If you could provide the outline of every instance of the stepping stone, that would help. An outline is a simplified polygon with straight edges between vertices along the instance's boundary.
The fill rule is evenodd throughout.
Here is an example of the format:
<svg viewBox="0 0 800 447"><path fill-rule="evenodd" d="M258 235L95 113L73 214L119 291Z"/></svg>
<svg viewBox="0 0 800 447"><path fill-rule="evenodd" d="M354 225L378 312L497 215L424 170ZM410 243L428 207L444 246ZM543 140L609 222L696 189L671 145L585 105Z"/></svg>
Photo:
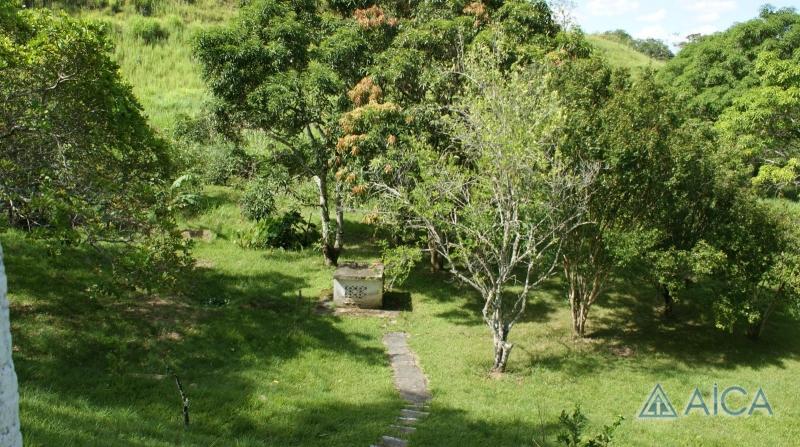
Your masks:
<svg viewBox="0 0 800 447"><path fill-rule="evenodd" d="M430 413L415 410L403 409L401 411L401 415L405 417L410 417L419 419L428 415Z"/></svg>
<svg viewBox="0 0 800 447"><path fill-rule="evenodd" d="M400 415L397 419L397 423L389 426L400 436L414 433L416 428L412 427L423 417L428 415L426 403L431 397L427 387L427 379L419 366L417 358L407 345L407 334L400 332L391 332L384 335L383 342L386 347L394 374L394 383L402 399L406 401L406 407L400 410ZM378 446L370 447L407 447L409 442L399 437L383 435Z"/></svg>
<svg viewBox="0 0 800 447"><path fill-rule="evenodd" d="M382 436L381 442L384 447L407 447L408 443L407 441L402 439L390 436Z"/></svg>
<svg viewBox="0 0 800 447"><path fill-rule="evenodd" d="M397 431L404 434L408 434L412 433L416 431L416 427L397 425L390 425L390 427L396 431Z"/></svg>

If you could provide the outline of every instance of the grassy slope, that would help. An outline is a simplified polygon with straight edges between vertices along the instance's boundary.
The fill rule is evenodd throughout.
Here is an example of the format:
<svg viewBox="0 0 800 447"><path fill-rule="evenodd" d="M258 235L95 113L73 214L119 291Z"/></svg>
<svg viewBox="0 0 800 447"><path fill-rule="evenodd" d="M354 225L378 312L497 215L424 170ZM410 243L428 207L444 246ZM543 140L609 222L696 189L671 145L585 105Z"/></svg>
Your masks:
<svg viewBox="0 0 800 447"><path fill-rule="evenodd" d="M122 75L133 87L134 93L141 103L152 124L158 129L167 130L171 128L179 114L196 115L210 96L201 78L199 65L192 55L192 41L197 32L222 23L236 14L235 3L224 0L198 0L193 4L178 2L163 3L156 12L154 17L145 20L155 20L170 33L167 39L149 44L133 34L132 23L136 20L142 20L130 7L117 14L106 11L93 11L82 13L86 17L111 23L112 37L115 45L114 58L119 64Z"/></svg>
<svg viewBox="0 0 800 447"><path fill-rule="evenodd" d="M53 257L43 244L33 243L14 233L0 235L7 257L16 363L20 381L23 429L27 446L172 446L352 446L373 443L398 412L401 404L391 385L390 372L380 339L390 321L325 317L311 313L310 299L296 300L297 291L314 298L329 284L330 272L316 252L243 251L231 242L234 230L241 223L237 206L227 199L236 193L212 188L209 199L213 209L188 225L193 227L225 229L213 242L200 242L195 251L200 267L192 277L193 293L187 298L142 296L128 299L92 297L85 290L102 277L93 267L100 261L82 249L62 249L62 254ZM191 401L191 429L183 431L180 421L180 403L174 382L167 375L167 364L180 375ZM212 301L225 301L225 306L209 306Z"/></svg>
<svg viewBox="0 0 800 447"><path fill-rule="evenodd" d="M796 375L800 368L800 339L797 325L778 317L759 344L716 332L705 321L663 322L656 316L654 294L647 286L619 286L593 310L588 343L574 343L569 335L568 312L556 284L535 295L525 321L511 333L516 346L506 377L489 378L490 338L480 319L474 292L454 286L447 276L427 274L422 267L408 280L414 308L397 321L316 316L294 298L297 288L310 298L329 285L330 272L316 252L243 251L231 243L236 229L244 227L235 205L236 193L224 188L208 189L209 210L184 225L215 230L220 235L211 242L198 242L195 252L200 264L191 297L92 298L85 290L103 277L91 252L63 248L60 255L15 233L0 235L7 254L16 360L22 391L22 416L26 445L167 446L355 446L373 443L401 405L390 384L390 371L379 340L383 331L407 329L434 391L433 413L411 440L417 446L529 446L545 431L552 437L559 412L581 401L595 428L620 413L628 418L619 432L620 445L785 445L800 436ZM117 59L155 125L168 130L176 113L195 113L207 97L189 49L191 30L213 25L230 16L230 10L210 2L197 7L175 6L159 15L172 32L168 42L150 46L127 35L129 13L110 18L117 24ZM665 423L639 422L634 417L651 387L660 381L680 412L694 386L700 386L708 402L712 384L745 386L750 392L762 384L777 415L771 418L710 418L695 416ZM377 256L369 227L350 221L348 258L367 259ZM650 60L617 44L592 40L612 61L640 71ZM191 399L192 427L186 432L180 426L180 407L174 383L165 375L167 363L180 374ZM678 317L692 315L691 307L678 306ZM181 17L180 30L168 15ZM206 303L226 301L220 308Z"/></svg>
<svg viewBox="0 0 800 447"><path fill-rule="evenodd" d="M245 226L235 205L236 193L223 187L208 190L209 210L184 225L218 232L214 241L198 242L195 252L201 267L193 278L194 292L188 299L144 297L120 301L88 295L85 291L96 279L92 256L80 250L65 250L63 255L51 258L43 245L23 241L19 234L1 236L7 251L17 363L22 389L22 414L26 441L29 446L70 445L125 446L132 445L353 446L373 443L401 405L391 386L390 371L380 343L381 334L390 330L407 330L433 390L432 413L411 440L417 446L529 446L544 432L552 443L559 412L580 402L591 418L593 431L619 413L628 419L619 431L619 445L653 445L668 439L670 445L783 445L800 435L800 415L795 384L800 365L800 327L779 315L758 344L717 331L684 302L674 321L664 322L657 315L655 294L648 286L619 284L592 310L589 341L575 343L570 336L568 311L556 282L536 294L525 319L511 334L516 347L506 376L490 378L490 337L481 320L476 294L453 284L445 274L430 274L421 265L407 283L413 308L396 321L322 316L308 312L308 301L296 303L296 289L312 298L329 285L330 273L316 252L243 251L234 244L235 230ZM654 384L661 382L679 413L697 385L710 405L712 385L740 385L752 393L762 385L775 411L775 417L730 418L693 416L670 422L641 422L634 417ZM369 226L349 221L347 259L374 259L377 253ZM192 400L192 428L185 432L180 428L180 408L174 383L165 375L167 362L180 374ZM222 300L225 306L210 306L205 303Z"/></svg>
<svg viewBox="0 0 800 447"><path fill-rule="evenodd" d="M615 41L596 35L588 35L587 37L591 44L604 54L612 66L629 69L634 73L638 73L648 67L655 69L663 66L664 62L656 60L634 50L627 46Z"/></svg>

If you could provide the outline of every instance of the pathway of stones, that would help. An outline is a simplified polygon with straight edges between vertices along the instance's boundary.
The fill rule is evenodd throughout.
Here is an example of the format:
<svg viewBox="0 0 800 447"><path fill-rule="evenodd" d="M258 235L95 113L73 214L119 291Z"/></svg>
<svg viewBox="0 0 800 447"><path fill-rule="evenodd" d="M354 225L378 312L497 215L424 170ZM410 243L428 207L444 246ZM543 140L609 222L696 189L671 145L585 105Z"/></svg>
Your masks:
<svg viewBox="0 0 800 447"><path fill-rule="evenodd" d="M406 447L408 443L405 437L415 431L414 425L421 419L428 415L427 404L431 397L427 384L427 380L418 364L416 357L407 344L407 334L402 332L391 332L384 335L383 342L386 346L394 374L394 383L401 396L406 402L406 407L402 409L396 423L390 426L392 435L383 435L379 443L370 447Z"/></svg>

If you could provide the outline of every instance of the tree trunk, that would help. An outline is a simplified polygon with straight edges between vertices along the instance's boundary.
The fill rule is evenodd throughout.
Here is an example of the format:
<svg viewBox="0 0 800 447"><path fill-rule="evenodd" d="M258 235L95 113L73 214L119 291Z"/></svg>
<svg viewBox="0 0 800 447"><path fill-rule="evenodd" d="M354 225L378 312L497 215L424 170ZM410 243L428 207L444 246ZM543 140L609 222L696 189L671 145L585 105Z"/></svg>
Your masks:
<svg viewBox="0 0 800 447"><path fill-rule="evenodd" d="M579 271L567 256L563 257L563 268L568 284L568 289L567 293L570 306L574 336L581 338L585 337L586 323L588 319L589 310L602 291L607 278L607 271L601 269L597 269L591 272L591 282L586 274Z"/></svg>
<svg viewBox="0 0 800 447"><path fill-rule="evenodd" d="M9 312L9 305L6 297L7 289L6 278L3 263L2 247L0 247L0 446L7 447L22 447L22 441L19 417L19 405L18 386L12 356L12 343L10 331Z"/></svg>
<svg viewBox="0 0 800 447"><path fill-rule="evenodd" d="M745 332L747 337L753 340L759 340L763 327L762 320L760 320L749 324Z"/></svg>
<svg viewBox="0 0 800 447"><path fill-rule="evenodd" d="M674 305L674 300L668 287L666 284L661 284L659 285L661 292L664 301L663 317L670 317L673 315Z"/></svg>
<svg viewBox="0 0 800 447"><path fill-rule="evenodd" d="M443 266L444 262L442 257L437 250L434 238L430 234L428 237L428 247L430 254L430 267L432 272L437 272L443 270Z"/></svg>
<svg viewBox="0 0 800 447"><path fill-rule="evenodd" d="M769 318L775 309L778 301L778 298L773 298L761 317L756 321L749 324L746 332L746 336L754 340L758 340L763 332ZM785 284L781 284L778 290L777 294L782 294Z"/></svg>
<svg viewBox="0 0 800 447"><path fill-rule="evenodd" d="M494 361L493 366L491 371L497 373L501 373L505 372L507 364L508 358L514 345L503 340L496 340L494 347Z"/></svg>
<svg viewBox="0 0 800 447"><path fill-rule="evenodd" d="M336 208L335 214L336 216L336 227L334 247L335 257L334 264L336 264L342 252L343 248L344 215L344 211L342 203L341 193L337 185L335 202Z"/></svg>
<svg viewBox="0 0 800 447"><path fill-rule="evenodd" d="M321 231L321 238L322 252L325 259L325 264L329 266L333 266L337 265L339 252L335 244L331 239L330 216L328 198L328 183L325 174L314 177L318 188Z"/></svg>

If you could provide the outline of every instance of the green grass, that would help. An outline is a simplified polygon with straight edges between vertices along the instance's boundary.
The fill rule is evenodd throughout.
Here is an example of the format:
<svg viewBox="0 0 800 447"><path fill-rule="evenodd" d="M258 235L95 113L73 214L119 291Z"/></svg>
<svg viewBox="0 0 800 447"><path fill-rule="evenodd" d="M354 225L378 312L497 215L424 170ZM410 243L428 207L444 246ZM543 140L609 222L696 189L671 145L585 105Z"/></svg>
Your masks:
<svg viewBox="0 0 800 447"><path fill-rule="evenodd" d="M193 116L197 115L209 99L210 95L200 75L200 66L193 56L192 43L198 32L223 23L236 14L235 2L215 0L200 0L192 4L176 1L163 2L157 9L154 17L142 18L129 7L118 13L107 10L81 12L84 17L103 21L111 25L111 36L115 47L113 56L119 65L123 78L133 86L134 93L140 101L151 124L159 130L170 130L174 124L176 117L182 114ZM154 20L170 33L166 40L148 43L132 33L132 24L137 20Z"/></svg>
<svg viewBox="0 0 800 447"><path fill-rule="evenodd" d="M375 442L394 418L402 404L391 386L391 373L380 339L387 330L407 330L433 390L432 413L411 439L415 446L530 446L544 434L552 445L560 411L581 402L594 431L620 413L627 418L618 432L619 445L788 445L800 436L797 376L800 371L800 331L796 323L777 315L759 343L720 332L689 302L678 303L674 320L664 321L658 316L655 294L646 284L618 284L592 311L587 342L574 342L570 334L568 310L556 281L535 294L524 320L512 330L513 351L508 373L498 379L490 376L491 339L480 318L478 297L443 274L431 274L421 265L406 283L412 299L411 309L396 320L324 316L309 312L312 300L329 285L331 272L317 252L251 251L235 246L236 231L248 228L236 207L237 191L216 187L207 189L206 208L200 215L181 221L181 227L212 230L216 236L209 242L197 241L194 252L199 268L190 278L193 289L187 297L153 296L95 297L86 290L105 277L100 257L86 249L57 247L26 239L20 232L0 234L6 254L16 361L21 389L22 422L26 446L365 446ZM113 23L116 59L154 126L168 132L177 114L197 114L209 96L191 54L192 34L225 21L236 11L232 4L200 0L196 5L169 1L157 10L156 19L171 33L167 40L149 45L129 33L131 11L84 13ZM713 384L743 386L751 392L762 385L775 411L774 417L731 418L694 416L669 422L642 422L634 418L654 384L661 383L680 413L696 385L708 400ZM588 36L612 64L636 71L662 64L613 41ZM346 259L374 259L378 253L371 228L351 218L348 222ZM191 427L182 429L178 393L167 366L180 375L191 400ZM306 299L297 301L298 289Z"/></svg>
<svg viewBox="0 0 800 447"><path fill-rule="evenodd" d="M233 243L236 230L248 227L235 204L238 193L225 187L207 189L207 209L181 226L214 231L211 242L198 241L194 251L199 266L188 297L93 298L85 290L99 278L98 259L82 249L61 249L61 255L14 232L0 236L6 251L16 360L21 386L23 429L27 445L146 446L352 446L373 444L402 406L391 384L391 372L380 341L384 332L405 329L434 391L430 416L410 439L416 446L530 446L544 434L552 445L560 411L581 402L594 431L620 413L627 418L618 432L619 445L732 445L785 445L800 435L800 411L796 381L800 365L800 330L795 322L777 315L759 343L717 331L692 302L679 303L674 320L660 319L655 292L647 285L618 283L592 311L588 341L574 342L570 334L568 310L556 281L535 294L524 320L512 330L513 351L508 373L499 378L489 376L491 340L480 318L478 297L443 274L431 274L421 265L406 283L412 299L411 309L396 320L318 315L309 312L310 302L329 286L331 271L316 251L291 252L242 250ZM693 416L668 422L643 422L634 418L654 384L661 383L680 413L696 385L709 403L713 384L742 386L752 393L762 385L776 414L743 418ZM374 259L378 253L371 227L348 220L346 259ZM191 399L192 427L182 430L177 389L167 374L167 364L181 376ZM306 299L297 301L298 289Z"/></svg>
<svg viewBox="0 0 800 447"><path fill-rule="evenodd" d="M621 68L625 68L636 74L641 72L646 68L657 69L664 65L664 62L652 58L616 41L597 35L588 35L587 38L592 45L604 55L612 66Z"/></svg>
<svg viewBox="0 0 800 447"><path fill-rule="evenodd" d="M402 407L391 385L391 373L380 340L388 321L318 316L311 312L311 303L323 288L329 287L330 271L316 252L247 251L237 248L224 232L209 243L200 242L194 251L200 266L192 279L192 293L188 298L141 296L119 299L90 296L86 291L102 275L95 268L101 261L83 249L63 249L54 257L46 245L25 239L14 231L0 236L5 251L10 286L16 366L21 387L21 410L26 446L296 446L352 446L373 443ZM239 220L238 210L224 191L211 190L211 210L195 222L195 227ZM191 429L182 429L179 394L166 366L178 373L191 399ZM207 305L224 300L224 306ZM306 299L296 299L298 290Z"/></svg>

